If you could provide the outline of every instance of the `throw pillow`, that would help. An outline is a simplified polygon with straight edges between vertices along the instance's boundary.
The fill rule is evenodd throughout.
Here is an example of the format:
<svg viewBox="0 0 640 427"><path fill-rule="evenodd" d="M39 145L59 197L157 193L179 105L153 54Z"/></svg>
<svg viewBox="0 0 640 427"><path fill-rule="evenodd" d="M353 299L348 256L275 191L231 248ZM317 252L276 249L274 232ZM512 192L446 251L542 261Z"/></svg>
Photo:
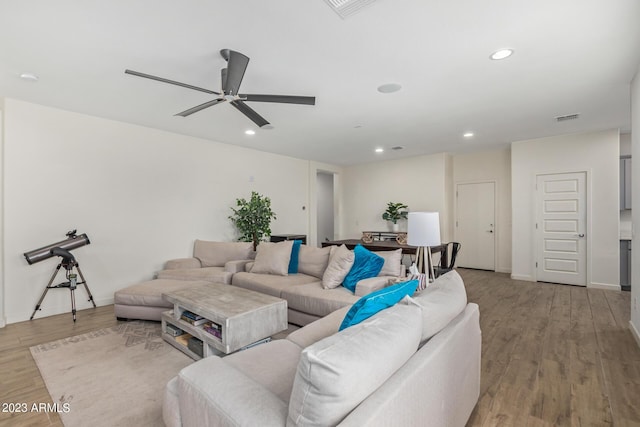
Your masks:
<svg viewBox="0 0 640 427"><path fill-rule="evenodd" d="M381 270L384 263L384 259L365 248L361 245L357 245L354 250L355 259L350 271L344 279L343 286L353 292L355 292L356 285L359 280L377 276Z"/></svg>
<svg viewBox="0 0 640 427"><path fill-rule="evenodd" d="M289 401L287 426L336 426L365 399L377 390L415 354L420 336L420 312L416 307L398 305L390 309L386 310L358 325L327 337L305 348L301 353ZM408 401L399 399L397 404L403 404ZM432 384L437 388L440 384ZM401 421L396 425L403 425Z"/></svg>
<svg viewBox="0 0 640 427"><path fill-rule="evenodd" d="M299 263L299 255L300 249L302 242L301 240L294 240L288 268L288 274L294 274L298 273Z"/></svg>
<svg viewBox="0 0 640 427"><path fill-rule="evenodd" d="M298 272L322 279L324 273L329 263L329 256L331 249L330 247L320 248L305 245L301 245L299 255Z"/></svg>
<svg viewBox="0 0 640 427"><path fill-rule="evenodd" d="M275 275L287 276L293 245L293 241L283 241L277 243L263 242L258 245L255 261L250 271L252 273L274 274Z"/></svg>
<svg viewBox="0 0 640 427"><path fill-rule="evenodd" d="M384 259L384 264L381 270L378 275L381 276L390 276L397 277L402 274L402 249L396 249L398 250L386 251L378 251L374 253L380 256Z"/></svg>
<svg viewBox="0 0 640 427"><path fill-rule="evenodd" d="M390 307L394 305L408 295L413 295L419 285L417 280L406 281L371 293L359 299L351 308L347 313L342 323L339 328L340 331L344 329L357 324L367 319L380 311Z"/></svg>
<svg viewBox="0 0 640 427"><path fill-rule="evenodd" d="M355 256L354 252L348 249L345 245L342 245L335 250L322 277L322 286L326 289L331 289L340 286L352 267Z"/></svg>

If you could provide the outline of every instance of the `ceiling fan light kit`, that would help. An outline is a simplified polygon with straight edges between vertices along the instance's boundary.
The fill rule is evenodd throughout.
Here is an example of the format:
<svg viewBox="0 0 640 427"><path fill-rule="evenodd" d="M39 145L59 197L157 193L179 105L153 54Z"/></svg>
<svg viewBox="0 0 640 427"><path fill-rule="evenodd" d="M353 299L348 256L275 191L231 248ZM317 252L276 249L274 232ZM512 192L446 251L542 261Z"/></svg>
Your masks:
<svg viewBox="0 0 640 427"><path fill-rule="evenodd" d="M228 102L239 111L261 128L270 125L268 121L244 102L266 102L311 105L315 105L315 97L305 96L250 94L240 94L239 90L249 61L248 57L239 52L228 49L221 49L220 54L227 63L227 67L221 70L221 91L217 92L191 85L148 74L127 69L124 73L178 86L218 96L214 99L176 114L178 116L185 117L223 102Z"/></svg>

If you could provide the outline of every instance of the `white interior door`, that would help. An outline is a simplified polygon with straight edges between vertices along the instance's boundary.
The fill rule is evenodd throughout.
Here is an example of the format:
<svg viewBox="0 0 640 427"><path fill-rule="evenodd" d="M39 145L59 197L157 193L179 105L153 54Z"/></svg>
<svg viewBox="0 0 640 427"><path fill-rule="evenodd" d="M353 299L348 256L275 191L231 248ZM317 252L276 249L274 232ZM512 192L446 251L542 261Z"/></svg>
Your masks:
<svg viewBox="0 0 640 427"><path fill-rule="evenodd" d="M537 200L536 205L537 211L536 234L536 276L539 281L586 286L586 225L587 221L586 210L586 176L585 172L560 174L538 175L536 180Z"/></svg>
<svg viewBox="0 0 640 427"><path fill-rule="evenodd" d="M456 195L456 240L462 244L456 265L462 267L489 270L495 270L495 182L479 183L457 184Z"/></svg>

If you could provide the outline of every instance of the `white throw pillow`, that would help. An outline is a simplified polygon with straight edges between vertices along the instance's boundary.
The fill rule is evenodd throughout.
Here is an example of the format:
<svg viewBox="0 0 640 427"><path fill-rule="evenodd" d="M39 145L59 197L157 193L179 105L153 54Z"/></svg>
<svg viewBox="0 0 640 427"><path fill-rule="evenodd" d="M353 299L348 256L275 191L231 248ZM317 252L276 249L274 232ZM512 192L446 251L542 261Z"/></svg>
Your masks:
<svg viewBox="0 0 640 427"><path fill-rule="evenodd" d="M284 276L288 276L288 269L293 245L293 241L283 241L278 243L264 242L260 243L257 248L256 258L250 272L254 273L271 274Z"/></svg>
<svg viewBox="0 0 640 427"><path fill-rule="evenodd" d="M454 270L439 277L424 290L402 301L411 304L416 305L422 309L422 333L421 346L430 338L436 334L452 321L457 316L464 310L467 304L467 298L466 291L463 280L457 272Z"/></svg>
<svg viewBox="0 0 640 427"><path fill-rule="evenodd" d="M373 252L384 259L384 263L382 268L378 276L388 276L399 277L402 272L402 249L396 249L398 250L386 251L379 251Z"/></svg>
<svg viewBox="0 0 640 427"><path fill-rule="evenodd" d="M303 350L298 365L289 403L287 426L307 427L334 426L338 424L365 399L393 375L417 350L421 332L420 310L415 306L397 305L382 311L362 322L321 340Z"/></svg>
<svg viewBox="0 0 640 427"><path fill-rule="evenodd" d="M322 286L326 289L332 289L341 285L344 279L349 272L354 262L355 256L354 252L348 249L345 245L342 245L334 250L329 261L329 263L322 277Z"/></svg>

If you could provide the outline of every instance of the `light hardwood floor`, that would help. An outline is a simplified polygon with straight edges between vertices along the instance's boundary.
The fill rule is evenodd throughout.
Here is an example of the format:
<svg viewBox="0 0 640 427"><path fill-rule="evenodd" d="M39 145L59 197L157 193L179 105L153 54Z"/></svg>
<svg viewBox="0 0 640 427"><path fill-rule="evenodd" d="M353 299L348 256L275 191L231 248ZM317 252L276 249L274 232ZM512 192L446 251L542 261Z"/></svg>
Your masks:
<svg viewBox="0 0 640 427"><path fill-rule="evenodd" d="M630 312L630 296L628 292L603 291L570 286L514 281L505 274L459 269L466 283L469 301L479 303L483 338L481 396L467 426L640 426L640 351L628 328ZM0 330L0 403L52 403L29 350L30 346L116 325L112 305L78 312L78 321L73 325L70 313L10 325ZM38 413L16 414L0 413L0 426L62 426L57 414Z"/></svg>

